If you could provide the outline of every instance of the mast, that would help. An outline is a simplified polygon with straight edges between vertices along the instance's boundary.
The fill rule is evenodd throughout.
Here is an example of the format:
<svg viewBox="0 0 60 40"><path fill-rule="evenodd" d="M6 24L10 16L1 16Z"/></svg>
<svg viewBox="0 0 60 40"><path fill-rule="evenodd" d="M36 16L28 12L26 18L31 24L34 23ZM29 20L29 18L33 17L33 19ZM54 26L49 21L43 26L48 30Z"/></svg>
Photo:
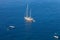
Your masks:
<svg viewBox="0 0 60 40"><path fill-rule="evenodd" d="M31 17L31 8L30 10L30 19Z"/></svg>
<svg viewBox="0 0 60 40"><path fill-rule="evenodd" d="M28 0L26 0L26 8L27 6L26 11L26 17L28 17Z"/></svg>
<svg viewBox="0 0 60 40"><path fill-rule="evenodd" d="M28 5L27 3L26 13L26 17L28 17Z"/></svg>

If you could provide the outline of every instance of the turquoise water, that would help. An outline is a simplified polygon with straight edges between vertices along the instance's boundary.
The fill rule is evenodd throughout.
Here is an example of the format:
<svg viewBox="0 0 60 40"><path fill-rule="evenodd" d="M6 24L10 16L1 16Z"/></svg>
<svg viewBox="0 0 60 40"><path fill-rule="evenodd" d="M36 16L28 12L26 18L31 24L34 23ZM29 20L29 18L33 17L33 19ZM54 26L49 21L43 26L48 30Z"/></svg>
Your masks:
<svg viewBox="0 0 60 40"><path fill-rule="evenodd" d="M1 1L0 2L0 40L54 40L53 36L54 34L54 33L58 32L59 36L60 34L60 1L58 0L35 0L31 1L33 0L28 1L29 6L29 10L31 7L32 12L32 16L36 21L37 22L26 24L28 23L25 23L24 19L26 8L26 1L22 0L12 0L14 1L10 0L3 0ZM9 26L12 25L16 27L15 29L11 30L7 30L8 26Z"/></svg>

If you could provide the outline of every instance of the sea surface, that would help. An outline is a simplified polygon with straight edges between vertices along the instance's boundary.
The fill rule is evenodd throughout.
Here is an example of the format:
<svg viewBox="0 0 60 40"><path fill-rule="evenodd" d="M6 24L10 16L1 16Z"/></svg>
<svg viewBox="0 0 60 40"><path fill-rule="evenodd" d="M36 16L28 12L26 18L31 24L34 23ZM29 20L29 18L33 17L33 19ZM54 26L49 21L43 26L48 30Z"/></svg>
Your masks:
<svg viewBox="0 0 60 40"><path fill-rule="evenodd" d="M29 0L26 2L27 1L25 0L0 0L0 40L56 40L52 37L56 34L53 34L56 33L59 35L60 35L60 0ZM24 18L26 11L26 3L27 3L28 3L29 9L30 10L31 8L32 14L32 18L34 18L35 22L31 23L29 23L25 22ZM15 29L9 30L8 29L9 26L12 26L10 25L15 26ZM60 40L59 38L58 40Z"/></svg>

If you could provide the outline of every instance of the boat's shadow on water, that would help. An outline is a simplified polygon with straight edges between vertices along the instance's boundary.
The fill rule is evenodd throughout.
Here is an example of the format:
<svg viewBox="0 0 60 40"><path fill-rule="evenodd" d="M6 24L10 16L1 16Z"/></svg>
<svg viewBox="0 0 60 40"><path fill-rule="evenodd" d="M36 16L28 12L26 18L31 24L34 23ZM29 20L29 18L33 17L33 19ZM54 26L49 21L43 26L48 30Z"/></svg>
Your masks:
<svg viewBox="0 0 60 40"><path fill-rule="evenodd" d="M30 36L31 38L32 32L31 34L32 27L32 23L30 22L25 22L25 37L23 38L28 39Z"/></svg>
<svg viewBox="0 0 60 40"><path fill-rule="evenodd" d="M32 29L32 23L30 22L25 22L25 31L28 31Z"/></svg>

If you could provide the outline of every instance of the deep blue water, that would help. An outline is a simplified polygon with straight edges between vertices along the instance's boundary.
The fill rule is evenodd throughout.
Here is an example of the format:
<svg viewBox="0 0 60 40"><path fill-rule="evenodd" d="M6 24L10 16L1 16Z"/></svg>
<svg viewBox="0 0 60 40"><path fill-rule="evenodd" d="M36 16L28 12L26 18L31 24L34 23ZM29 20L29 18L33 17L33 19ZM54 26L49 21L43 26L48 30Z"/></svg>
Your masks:
<svg viewBox="0 0 60 40"><path fill-rule="evenodd" d="M26 24L28 23L25 23L24 19L26 8L26 1L24 0L0 0L0 40L54 40L53 36L54 34L54 33L58 32L59 36L60 34L60 1L58 0L29 0L28 2L29 6L29 10L31 7L32 13L32 17L37 21L35 22L30 24L30 22L27 26ZM11 30L7 30L8 26L9 26L12 25L16 27L15 29Z"/></svg>

